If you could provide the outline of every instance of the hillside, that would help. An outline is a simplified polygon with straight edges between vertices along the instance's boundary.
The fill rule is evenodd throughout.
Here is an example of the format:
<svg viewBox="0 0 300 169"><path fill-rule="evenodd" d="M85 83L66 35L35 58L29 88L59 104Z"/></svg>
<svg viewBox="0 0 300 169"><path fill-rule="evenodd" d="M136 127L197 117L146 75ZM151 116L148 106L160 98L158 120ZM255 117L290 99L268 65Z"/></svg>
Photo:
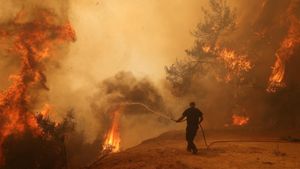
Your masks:
<svg viewBox="0 0 300 169"><path fill-rule="evenodd" d="M152 139L144 141L139 145L121 152L111 154L93 164L92 169L177 169L227 169L241 169L239 168L248 169L270 168L291 169L300 169L300 145L296 142L285 143L255 142L242 142L220 143L213 144L209 150L206 149L199 131L196 142L200 150L197 155L193 155L185 151L185 146L184 131L171 131ZM299 137L300 136L294 133L300 133L300 132L271 132L267 131L263 132L259 132L246 130L239 131L233 130L229 130L225 131L207 131L207 138L209 143L218 140L266 140L284 138L283 136L293 136L293 138ZM290 137L289 141L293 140Z"/></svg>

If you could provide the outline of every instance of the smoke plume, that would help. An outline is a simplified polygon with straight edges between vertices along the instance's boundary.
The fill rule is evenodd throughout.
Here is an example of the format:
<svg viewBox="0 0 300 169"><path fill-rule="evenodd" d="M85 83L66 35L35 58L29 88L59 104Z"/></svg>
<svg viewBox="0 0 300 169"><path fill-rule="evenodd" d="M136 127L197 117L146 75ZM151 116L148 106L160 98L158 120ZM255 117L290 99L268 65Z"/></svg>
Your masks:
<svg viewBox="0 0 300 169"><path fill-rule="evenodd" d="M148 78L136 78L131 72L119 72L114 76L104 80L100 84L97 91L91 99L91 104L92 110L99 119L99 121L102 125L103 131L107 131L111 122L110 118L112 113L115 111L116 107L122 107L120 114L121 116L120 124L121 128L120 130L122 143L121 144L122 148L126 148L135 144L136 144L144 139L158 134L167 129L170 121L164 117L169 116L165 102L161 93ZM154 126L161 126L158 130L151 133L144 134L140 131L147 131ZM154 113L148 110L145 106L146 106L157 112L161 114ZM130 136L125 136L129 134Z"/></svg>

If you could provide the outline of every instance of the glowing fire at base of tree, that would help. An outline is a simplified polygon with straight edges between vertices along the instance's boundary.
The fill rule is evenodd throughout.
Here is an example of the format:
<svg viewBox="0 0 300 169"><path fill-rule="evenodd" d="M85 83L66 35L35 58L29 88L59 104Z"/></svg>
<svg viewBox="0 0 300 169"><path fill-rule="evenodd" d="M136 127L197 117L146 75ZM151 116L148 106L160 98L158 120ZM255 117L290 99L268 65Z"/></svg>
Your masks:
<svg viewBox="0 0 300 169"><path fill-rule="evenodd" d="M120 127L119 122L120 124L120 108L119 108L113 112L112 113L112 121L111 126L107 133L106 133L103 145L103 150L106 151L112 152L116 152L120 151L120 133L119 131Z"/></svg>
<svg viewBox="0 0 300 169"><path fill-rule="evenodd" d="M249 122L250 118L246 116L235 115L235 113L232 117L232 124L236 126L241 126L245 125Z"/></svg>

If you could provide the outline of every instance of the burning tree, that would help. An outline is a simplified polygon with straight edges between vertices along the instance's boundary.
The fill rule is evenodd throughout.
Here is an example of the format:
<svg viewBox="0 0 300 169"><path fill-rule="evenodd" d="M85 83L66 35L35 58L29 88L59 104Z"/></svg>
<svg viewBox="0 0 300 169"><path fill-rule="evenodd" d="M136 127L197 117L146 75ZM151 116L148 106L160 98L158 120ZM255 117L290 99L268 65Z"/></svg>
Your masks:
<svg viewBox="0 0 300 169"><path fill-rule="evenodd" d="M66 42L75 41L75 33L69 22L64 20L62 22L57 15L48 9L36 7L34 11L29 11L21 10L14 19L0 24L1 41L5 41L4 45L7 49L9 56L20 59L20 67L18 73L10 76L11 84L6 90L0 92L0 163L1 165L5 164L6 158L3 154L3 145L8 139L12 138L17 139L27 135L38 138L42 136L45 131L32 111L34 106L34 100L37 99L36 92L42 90L49 90L46 84L47 79L44 73L45 69L45 64L53 55L55 50L58 50L58 46Z"/></svg>
<svg viewBox="0 0 300 169"><path fill-rule="evenodd" d="M209 0L209 10L205 9L202 9L204 16L204 20L198 24L196 28L192 33L195 38L194 45L191 49L185 50L188 56L184 59L178 61L174 64L166 68L167 80L171 83L173 92L176 96L181 96L187 93L192 84L207 79L213 80L216 83L222 84L221 86L233 85L235 89L230 95L232 96L235 101L231 107L242 107L238 101L240 98L242 93L240 89L242 85L247 84L246 73L252 69L253 65L250 61L245 51L234 50L232 47L225 47L232 42L226 42L226 37L235 31L236 27L236 11L228 6L226 0ZM240 113L239 111L234 113Z"/></svg>
<svg viewBox="0 0 300 169"><path fill-rule="evenodd" d="M195 76L198 78L204 77L205 75L210 73L213 74L218 81L223 81L228 82L236 78L239 82L244 80L243 72L247 72L252 68L252 64L248 59L247 55L239 53L230 48L223 47L222 38L231 33L235 30L235 23L236 17L235 10L232 9L227 5L226 0L210 0L210 10L202 9L204 16L204 21L198 24L195 31L192 33L195 38L194 46L190 49L186 50L188 57L183 60L178 61L174 64L166 68L167 78L176 90L176 92L184 92L188 89L189 85Z"/></svg>

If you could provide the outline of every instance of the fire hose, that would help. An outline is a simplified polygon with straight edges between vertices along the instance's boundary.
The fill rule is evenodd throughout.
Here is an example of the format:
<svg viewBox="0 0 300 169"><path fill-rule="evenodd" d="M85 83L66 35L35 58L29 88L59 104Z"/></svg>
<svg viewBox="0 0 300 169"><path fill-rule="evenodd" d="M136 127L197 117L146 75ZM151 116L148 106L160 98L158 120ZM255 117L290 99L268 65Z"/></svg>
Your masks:
<svg viewBox="0 0 300 169"><path fill-rule="evenodd" d="M201 124L199 125L201 130L204 142L207 149L208 151L209 147L206 140L206 136L203 128Z"/></svg>
<svg viewBox="0 0 300 169"><path fill-rule="evenodd" d="M298 143L299 145L299 142L295 142L286 140L274 139L247 139L243 140L220 140L212 142L208 145L208 149L213 145L219 143L235 143L233 142L240 143L295 143L293 144Z"/></svg>

